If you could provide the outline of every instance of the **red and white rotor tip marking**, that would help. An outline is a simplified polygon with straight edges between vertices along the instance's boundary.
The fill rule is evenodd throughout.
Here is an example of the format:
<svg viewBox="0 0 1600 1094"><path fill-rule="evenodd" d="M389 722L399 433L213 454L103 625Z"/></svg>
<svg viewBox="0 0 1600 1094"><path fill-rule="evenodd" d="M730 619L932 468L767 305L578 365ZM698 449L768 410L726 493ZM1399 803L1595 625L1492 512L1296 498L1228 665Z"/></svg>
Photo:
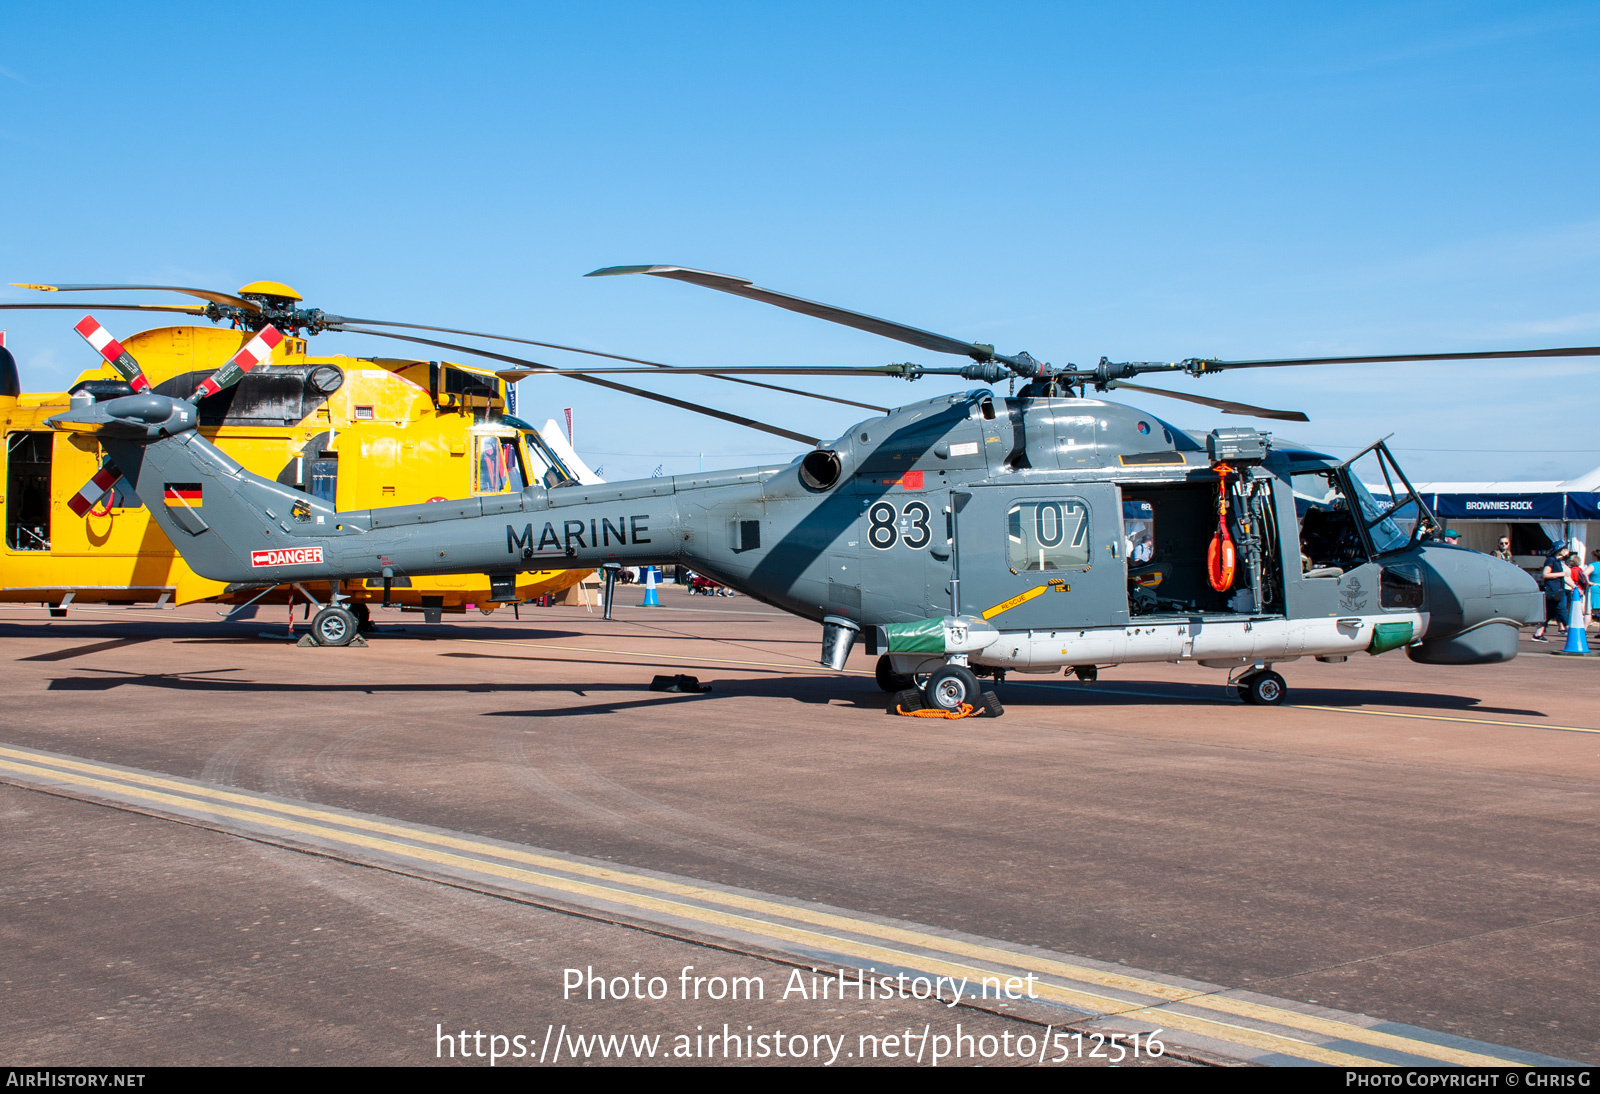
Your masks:
<svg viewBox="0 0 1600 1094"><path fill-rule="evenodd" d="M67 502L69 508L77 517L83 517L98 503L122 476L116 468L107 463Z"/></svg>
<svg viewBox="0 0 1600 1094"><path fill-rule="evenodd" d="M284 339L284 335L273 326L268 325L259 332L226 364L201 383L190 397L191 401L196 402L236 383L249 371L269 358L271 354Z"/></svg>
<svg viewBox="0 0 1600 1094"><path fill-rule="evenodd" d="M137 361L92 315L86 315L74 328L90 345L125 378L136 393L147 390L150 385Z"/></svg>

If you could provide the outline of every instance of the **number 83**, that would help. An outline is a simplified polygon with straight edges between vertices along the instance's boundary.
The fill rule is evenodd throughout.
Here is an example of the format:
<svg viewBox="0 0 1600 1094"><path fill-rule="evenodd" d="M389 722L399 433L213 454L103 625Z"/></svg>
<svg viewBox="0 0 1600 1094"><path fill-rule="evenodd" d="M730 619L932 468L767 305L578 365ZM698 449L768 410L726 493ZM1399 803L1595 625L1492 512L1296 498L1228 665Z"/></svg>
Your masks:
<svg viewBox="0 0 1600 1094"><path fill-rule="evenodd" d="M891 502L879 501L872 504L867 511L869 525L867 537L871 547L880 550L889 550L901 541L914 550L926 547L931 539L931 509L921 501L908 502L899 512Z"/></svg>

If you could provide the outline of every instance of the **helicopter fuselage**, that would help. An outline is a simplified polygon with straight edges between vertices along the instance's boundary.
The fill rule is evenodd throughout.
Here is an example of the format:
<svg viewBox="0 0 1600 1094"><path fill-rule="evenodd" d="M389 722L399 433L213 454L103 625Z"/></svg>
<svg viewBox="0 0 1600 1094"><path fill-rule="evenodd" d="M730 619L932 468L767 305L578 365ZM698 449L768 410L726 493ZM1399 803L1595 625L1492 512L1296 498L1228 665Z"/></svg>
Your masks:
<svg viewBox="0 0 1600 1094"><path fill-rule="evenodd" d="M261 584L475 572L503 578L529 569L682 563L771 605L864 638L906 674L948 661L1023 672L1132 661L1193 660L1215 667L1262 666L1307 655L1331 659L1404 647L1416 661L1488 663L1515 656L1517 625L1538 619L1543 604L1533 580L1511 564L1367 523L1365 490L1339 463L1321 454L1275 446L1268 435L1240 429L1197 438L1135 408L1092 398L1005 398L983 389L929 399L863 422L790 464L598 485L529 488L518 494L343 512L289 487L249 474L178 418L183 406L150 394L115 400L56 418L57 428L95 431L145 499L162 499L176 483L201 492L201 508L151 504L153 514L196 571L221 582ZM1208 573L1206 547L1218 530L1218 499L1230 501L1229 527L1240 548L1239 572L1219 589Z"/></svg>

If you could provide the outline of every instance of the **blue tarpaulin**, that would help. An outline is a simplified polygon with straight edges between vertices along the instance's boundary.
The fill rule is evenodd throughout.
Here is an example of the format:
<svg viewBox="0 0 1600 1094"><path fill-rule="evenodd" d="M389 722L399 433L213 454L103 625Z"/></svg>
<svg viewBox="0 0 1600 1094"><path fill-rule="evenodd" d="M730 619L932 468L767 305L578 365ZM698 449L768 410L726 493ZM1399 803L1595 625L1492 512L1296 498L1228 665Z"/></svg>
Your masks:
<svg viewBox="0 0 1600 1094"><path fill-rule="evenodd" d="M1587 521L1600 520L1600 493L1592 492L1575 492L1566 494L1567 504L1567 513L1565 519Z"/></svg>

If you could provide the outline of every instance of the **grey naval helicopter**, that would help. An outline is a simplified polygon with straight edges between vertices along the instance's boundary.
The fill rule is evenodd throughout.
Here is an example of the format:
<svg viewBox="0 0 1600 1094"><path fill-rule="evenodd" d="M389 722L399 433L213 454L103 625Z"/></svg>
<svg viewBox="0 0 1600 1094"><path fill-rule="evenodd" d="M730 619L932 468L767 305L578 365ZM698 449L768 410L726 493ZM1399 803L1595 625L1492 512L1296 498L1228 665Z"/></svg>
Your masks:
<svg viewBox="0 0 1600 1094"><path fill-rule="evenodd" d="M1120 387L1269 419L1307 421L1306 415L1137 385L1129 378L1168 371L1197 376L1239 368L1600 355L1600 347L1245 361L1112 362L1056 368L1035 359L754 286L741 278L672 266L631 266L594 273L654 275L724 291L971 361L958 367L675 369L701 375L952 375L983 383L1022 381L1014 396L985 387L923 400L863 420L829 443L760 422L740 421L814 446L788 464L602 484L530 485L519 494L341 512L325 501L250 473L200 435L193 402L147 392L104 399L51 418L53 428L94 434L194 570L211 579L257 588L306 580L391 582L426 573L483 572L504 589L523 568L608 568L607 608L617 565L684 564L758 600L822 624L821 664L840 670L858 640L877 658L877 683L897 700L947 711L1001 708L979 677L1065 672L1090 682L1101 666L1188 661L1227 671L1245 703L1281 704L1287 688L1275 665L1309 656L1328 663L1403 648L1413 661L1435 665L1491 664L1515 657L1519 626L1542 619L1542 593L1520 567L1433 539L1438 523L1383 441L1364 450L1388 488L1372 491L1344 462L1244 427L1191 435L1146 412L1098 397ZM598 373L661 372L662 366L569 370L427 337L395 336L518 365L507 377L559 374L620 387ZM335 643L356 630L337 597L313 620L313 634ZM151 503L177 495L196 504Z"/></svg>

